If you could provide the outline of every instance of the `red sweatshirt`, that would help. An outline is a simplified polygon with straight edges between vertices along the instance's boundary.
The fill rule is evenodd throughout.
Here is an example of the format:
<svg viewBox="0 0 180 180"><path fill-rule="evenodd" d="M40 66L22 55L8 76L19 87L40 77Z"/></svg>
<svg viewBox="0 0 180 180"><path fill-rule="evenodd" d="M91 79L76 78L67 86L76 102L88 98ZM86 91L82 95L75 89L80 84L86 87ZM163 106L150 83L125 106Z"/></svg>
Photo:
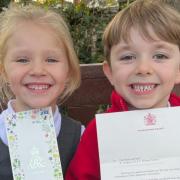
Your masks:
<svg viewBox="0 0 180 180"><path fill-rule="evenodd" d="M93 119L88 126L85 131L82 137L79 145L75 155L72 161L71 162L66 174L66 180L100 180L100 167L99 158L98 145L97 138L96 123L95 119ZM122 97L118 95L115 91L113 91L111 97L112 106L106 111L109 112L115 112L128 111L128 108L126 103L122 98ZM173 94L171 94L169 101L172 107L173 106L180 106L180 98Z"/></svg>

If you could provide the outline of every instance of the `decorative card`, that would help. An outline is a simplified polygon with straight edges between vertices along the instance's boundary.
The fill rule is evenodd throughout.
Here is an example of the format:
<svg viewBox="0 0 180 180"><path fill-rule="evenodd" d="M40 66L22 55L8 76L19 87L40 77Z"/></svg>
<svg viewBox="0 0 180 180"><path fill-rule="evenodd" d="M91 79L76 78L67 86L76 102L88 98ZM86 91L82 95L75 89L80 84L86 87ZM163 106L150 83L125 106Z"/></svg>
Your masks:
<svg viewBox="0 0 180 180"><path fill-rule="evenodd" d="M124 112L100 114L96 115L96 120L100 160L101 176L101 180L180 180L180 107L167 107L169 108L149 109Z"/></svg>
<svg viewBox="0 0 180 180"><path fill-rule="evenodd" d="M14 180L63 180L62 170L61 166L59 153L57 143L56 135L54 125L53 117L51 107L47 108L41 109L36 109L28 111L21 112L10 114L5 120L8 141L11 160L11 164L13 173Z"/></svg>

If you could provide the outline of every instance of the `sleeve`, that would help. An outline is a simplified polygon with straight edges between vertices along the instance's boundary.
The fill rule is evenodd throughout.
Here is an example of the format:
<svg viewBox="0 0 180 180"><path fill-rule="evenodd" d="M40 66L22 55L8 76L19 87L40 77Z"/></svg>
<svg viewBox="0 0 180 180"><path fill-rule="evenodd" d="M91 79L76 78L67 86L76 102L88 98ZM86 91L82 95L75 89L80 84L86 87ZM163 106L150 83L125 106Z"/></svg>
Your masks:
<svg viewBox="0 0 180 180"><path fill-rule="evenodd" d="M85 130L82 136L76 152L74 157L70 163L70 164L67 170L65 180L100 180L100 169L99 158L98 147L97 138L96 123L95 119L91 121L88 126Z"/></svg>

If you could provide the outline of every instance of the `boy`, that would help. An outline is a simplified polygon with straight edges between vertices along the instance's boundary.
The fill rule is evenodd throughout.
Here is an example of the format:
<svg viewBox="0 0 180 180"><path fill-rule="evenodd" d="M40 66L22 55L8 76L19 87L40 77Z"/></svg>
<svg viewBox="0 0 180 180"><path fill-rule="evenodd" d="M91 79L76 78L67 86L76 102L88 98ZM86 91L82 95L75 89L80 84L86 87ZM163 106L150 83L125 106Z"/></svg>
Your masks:
<svg viewBox="0 0 180 180"><path fill-rule="evenodd" d="M180 98L170 93L171 92L175 84L180 83L180 14L174 9L167 4L159 1L143 0L136 0L136 1L116 15L106 28L103 36L104 50L106 60L103 65L103 71L115 89L112 93L112 105L106 112L117 112L138 109L157 108L171 106L180 106ZM71 180L75 179L82 180L93 180L100 179L100 168L98 152L98 148L96 126L96 122L94 119L86 129L83 135L75 156L71 162L66 175L66 180Z"/></svg>

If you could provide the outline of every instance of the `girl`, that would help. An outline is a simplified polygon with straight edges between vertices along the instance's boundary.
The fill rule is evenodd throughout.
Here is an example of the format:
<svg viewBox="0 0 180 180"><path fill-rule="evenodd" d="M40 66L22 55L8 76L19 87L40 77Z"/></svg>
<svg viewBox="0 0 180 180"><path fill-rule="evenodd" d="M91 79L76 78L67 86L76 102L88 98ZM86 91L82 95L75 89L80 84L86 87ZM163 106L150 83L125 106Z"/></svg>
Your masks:
<svg viewBox="0 0 180 180"><path fill-rule="evenodd" d="M2 112L0 116L0 179L13 180L12 174L7 139L5 130L4 119L5 115L10 113L51 106L54 114L54 122L58 145L60 153L63 173L64 174L69 163L72 158L81 135L82 128L81 124L61 114L58 109L57 103L59 96L61 102L70 95L80 85L80 73L78 60L74 50L72 40L67 26L62 18L57 14L51 11L47 11L39 7L35 7L31 5L23 7L12 5L5 12L1 13L0 20L0 49L1 93L1 99L3 102L8 97L13 97L8 103L7 109Z"/></svg>

